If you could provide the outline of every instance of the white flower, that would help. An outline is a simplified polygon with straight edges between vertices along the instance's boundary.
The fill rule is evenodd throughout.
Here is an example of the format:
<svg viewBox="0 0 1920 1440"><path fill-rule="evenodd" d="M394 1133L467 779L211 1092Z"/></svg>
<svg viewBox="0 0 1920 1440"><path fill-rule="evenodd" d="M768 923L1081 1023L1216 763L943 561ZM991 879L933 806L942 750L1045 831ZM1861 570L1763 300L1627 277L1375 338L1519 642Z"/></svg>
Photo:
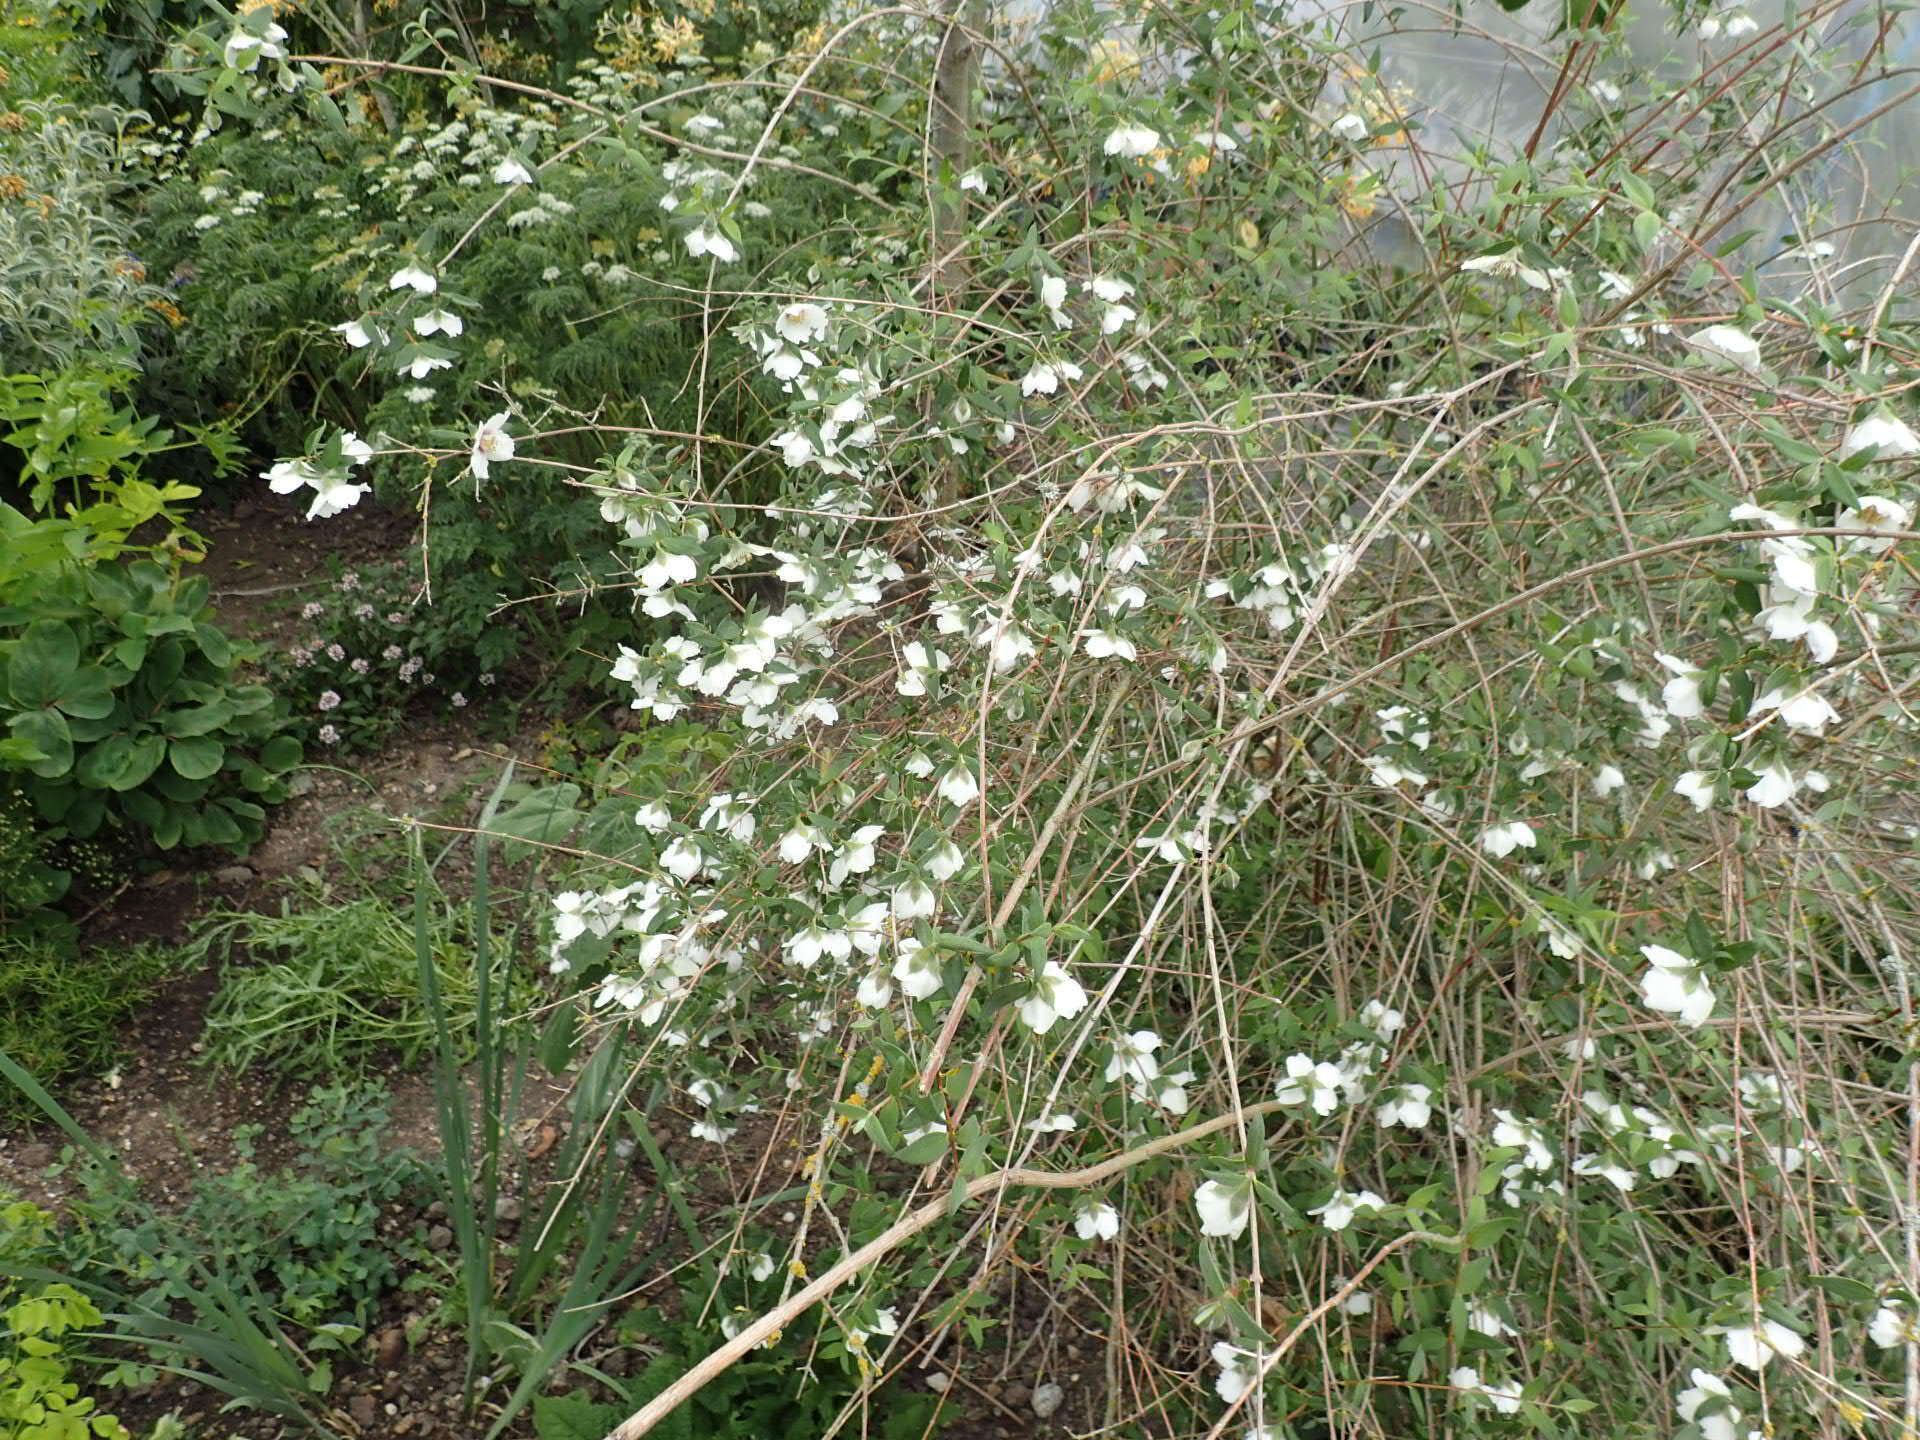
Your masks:
<svg viewBox="0 0 1920 1440"><path fill-rule="evenodd" d="M458 338L464 331L464 320L459 316L441 307L418 316L414 323L416 332L423 337L438 333L444 333L450 337Z"/></svg>
<svg viewBox="0 0 1920 1440"><path fill-rule="evenodd" d="M1077 1128L1077 1120L1072 1114L1065 1112L1056 1112L1028 1122L1025 1128L1041 1133L1071 1132Z"/></svg>
<svg viewBox="0 0 1920 1440"><path fill-rule="evenodd" d="M1734 1364L1756 1371L1763 1369L1777 1354L1793 1360L1804 1352L1805 1342L1795 1331L1772 1319L1762 1319L1758 1326L1730 1327L1722 1330L1731 1360Z"/></svg>
<svg viewBox="0 0 1920 1440"><path fill-rule="evenodd" d="M697 842L685 837L675 839L660 856L661 865L683 882L690 882L707 861Z"/></svg>
<svg viewBox="0 0 1920 1440"><path fill-rule="evenodd" d="M1500 277L1518 279L1531 288L1545 291L1552 288L1553 281L1564 272L1543 272L1522 262L1517 251L1509 251L1500 254L1478 256L1463 262L1460 267L1461 271L1486 273Z"/></svg>
<svg viewBox="0 0 1920 1440"><path fill-rule="evenodd" d="M1077 1235L1084 1240L1110 1240L1116 1237L1120 1228L1120 1216L1113 1207L1104 1203L1095 1203L1082 1208L1076 1215L1074 1224Z"/></svg>
<svg viewBox="0 0 1920 1440"><path fill-rule="evenodd" d="M873 868L877 858L877 842L885 833L884 826L869 825L858 828L837 853L829 869L829 880L835 886L841 885L849 874L863 874Z"/></svg>
<svg viewBox="0 0 1920 1440"><path fill-rule="evenodd" d="M1669 714L1679 718L1693 718L1702 714L1704 709L1700 686L1701 670L1671 655L1663 653L1657 656L1658 662L1676 677L1666 682L1662 692L1662 703Z"/></svg>
<svg viewBox="0 0 1920 1440"><path fill-rule="evenodd" d="M515 452L515 441L506 431L505 426L510 417L510 412L498 412L482 423L476 430L470 452L470 467L475 478L482 480L488 478L490 463L513 459Z"/></svg>
<svg viewBox="0 0 1920 1440"><path fill-rule="evenodd" d="M399 366L400 371L417 380L423 379L435 371L450 368L451 361L424 354L420 354Z"/></svg>
<svg viewBox="0 0 1920 1440"><path fill-rule="evenodd" d="M1403 1012L1388 1006L1379 999L1368 1000L1361 1010L1359 1017L1360 1022L1370 1028L1383 1043L1388 1043L1406 1025Z"/></svg>
<svg viewBox="0 0 1920 1440"><path fill-rule="evenodd" d="M803 863L816 848L824 847L826 841L823 833L817 826L797 821L781 838L778 845L778 856L784 863L793 864Z"/></svg>
<svg viewBox="0 0 1920 1440"><path fill-rule="evenodd" d="M1483 1382L1477 1370L1471 1367L1459 1367L1450 1372L1449 1383L1457 1389L1472 1392L1491 1401L1496 1410L1505 1414L1515 1414L1520 1407L1521 1386L1514 1382L1496 1385Z"/></svg>
<svg viewBox="0 0 1920 1440"><path fill-rule="evenodd" d="M1687 343L1714 358L1732 365L1756 377L1760 375L1763 364L1761 347L1753 337L1733 326L1716 324L1684 336Z"/></svg>
<svg viewBox="0 0 1920 1440"><path fill-rule="evenodd" d="M1327 128L1330 133L1346 141L1357 143L1368 138L1370 131L1370 127L1365 119L1356 113L1348 112L1329 123Z"/></svg>
<svg viewBox="0 0 1920 1440"><path fill-rule="evenodd" d="M1490 827L1482 832L1478 840L1482 848L1497 858L1503 858L1519 847L1532 847L1537 844L1537 838L1531 826L1524 821L1514 821Z"/></svg>
<svg viewBox="0 0 1920 1440"><path fill-rule="evenodd" d="M1839 713L1825 697L1810 688L1789 697L1784 690L1773 689L1753 703L1755 713L1777 708L1782 720L1789 728L1817 735L1823 734L1827 724L1837 721L1841 718Z"/></svg>
<svg viewBox="0 0 1920 1440"><path fill-rule="evenodd" d="M937 882L944 882L960 872L966 864L964 854L951 839L943 839L926 857L924 862L928 875Z"/></svg>
<svg viewBox="0 0 1920 1440"><path fill-rule="evenodd" d="M1379 1210L1387 1204L1384 1198L1370 1191L1353 1192L1337 1188L1328 1201L1309 1210L1307 1214L1319 1216L1325 1228L1334 1231L1344 1230L1362 1210Z"/></svg>
<svg viewBox="0 0 1920 1440"><path fill-rule="evenodd" d="M287 32L276 23L268 23L262 35L256 36L243 29L236 30L226 42L223 59L226 65L250 73L256 70L260 58L283 59L286 53L281 43L287 39Z"/></svg>
<svg viewBox="0 0 1920 1440"><path fill-rule="evenodd" d="M1076 382L1083 378L1083 372L1079 366L1070 362L1039 363L1022 377L1021 388L1023 397L1030 397L1036 394L1053 394L1058 391L1061 380Z"/></svg>
<svg viewBox="0 0 1920 1440"><path fill-rule="evenodd" d="M435 293L438 286L437 280L431 273L412 265L401 268L389 278L389 290L398 290L404 288L410 288L422 295Z"/></svg>
<svg viewBox="0 0 1920 1440"><path fill-rule="evenodd" d="M1298 1104L1309 1100L1315 1113L1325 1116L1331 1114L1340 1104L1342 1077L1339 1067L1327 1062L1316 1062L1307 1054L1295 1054L1286 1060L1284 1077L1278 1082L1276 1100L1283 1104Z"/></svg>
<svg viewBox="0 0 1920 1440"><path fill-rule="evenodd" d="M1158 1079L1161 1070L1154 1054L1163 1041L1154 1031L1142 1030L1115 1037L1112 1042L1114 1052L1106 1067L1104 1077L1108 1084L1124 1077L1138 1085L1146 1085Z"/></svg>
<svg viewBox="0 0 1920 1440"><path fill-rule="evenodd" d="M1095 628L1078 632L1084 639L1084 652L1091 658L1118 658L1128 661L1137 661L1137 649L1131 640L1122 635L1103 629Z"/></svg>
<svg viewBox="0 0 1920 1440"><path fill-rule="evenodd" d="M823 338L827 332L828 316L824 307L815 303L797 303L784 308L776 318L774 328L781 338L795 345L810 344Z"/></svg>
<svg viewBox="0 0 1920 1440"><path fill-rule="evenodd" d="M738 252L732 241L716 227L703 225L688 232L684 238L689 253L695 257L710 255L722 263L732 263L738 260Z"/></svg>
<svg viewBox="0 0 1920 1440"><path fill-rule="evenodd" d="M1230 1405L1238 1403L1248 1392L1259 1376L1257 1356L1226 1341L1218 1341L1212 1348L1212 1358L1222 1369L1215 1381L1215 1392L1223 1402Z"/></svg>
<svg viewBox="0 0 1920 1440"><path fill-rule="evenodd" d="M967 170L960 178L958 183L959 189L963 192L970 191L985 194L988 188L985 177L979 168Z"/></svg>
<svg viewBox="0 0 1920 1440"><path fill-rule="evenodd" d="M893 970L893 976L907 995L915 999L924 999L936 993L942 988L944 981L936 956L928 951L915 939L908 937L899 941L897 958Z"/></svg>
<svg viewBox="0 0 1920 1440"><path fill-rule="evenodd" d="M1896 1346L1915 1343L1916 1337L1912 1320L1906 1315L1904 1303L1897 1300L1887 1300L1882 1303L1870 1320L1868 1334L1870 1341L1879 1348L1892 1348Z"/></svg>
<svg viewBox="0 0 1920 1440"><path fill-rule="evenodd" d="M1598 1155L1582 1155L1576 1158L1573 1168L1575 1174L1604 1178L1622 1193L1630 1192L1636 1185L1638 1176L1633 1170L1605 1160Z"/></svg>
<svg viewBox="0 0 1920 1440"><path fill-rule="evenodd" d="M1427 1085L1417 1083L1400 1086L1376 1112L1377 1122L1384 1127L1398 1125L1413 1129L1423 1128L1431 1120L1432 1108L1430 1102L1431 1090Z"/></svg>
<svg viewBox="0 0 1920 1440"><path fill-rule="evenodd" d="M1037 1034L1046 1034L1059 1017L1070 1018L1083 1010L1089 1001L1086 992L1059 962L1050 960L1045 963L1039 976L1035 978L1033 992L1020 1002L1018 1008L1022 1022Z"/></svg>
<svg viewBox="0 0 1920 1440"><path fill-rule="evenodd" d="M363 348L373 343L377 332L384 341L384 334L377 331L369 331L362 321L357 319L332 326L332 330L341 334L351 348Z"/></svg>
<svg viewBox="0 0 1920 1440"><path fill-rule="evenodd" d="M1497 1121L1491 1136L1494 1145L1503 1148L1521 1148L1526 1152L1518 1161L1524 1168L1539 1171L1552 1169L1554 1162L1553 1155L1538 1126L1531 1122L1521 1120L1510 1111L1495 1109L1493 1113Z"/></svg>
<svg viewBox="0 0 1920 1440"><path fill-rule="evenodd" d="M1644 1003L1654 1010L1677 1015L1681 1023L1689 1027L1698 1027L1711 1016L1715 1003L1713 994L1696 961L1667 947L1649 944L1641 946L1641 952L1651 965L1639 980Z"/></svg>
<svg viewBox="0 0 1920 1440"><path fill-rule="evenodd" d="M1148 156L1161 147L1160 135L1154 130L1144 127L1123 125L1110 132L1105 140L1103 148L1106 155L1127 158L1140 158Z"/></svg>
<svg viewBox="0 0 1920 1440"><path fill-rule="evenodd" d="M1691 1371L1692 1386L1678 1394L1675 1402L1677 1414L1683 1423L1694 1424L1699 1430L1703 1440L1737 1440L1737 1426L1741 1412L1730 1404L1721 1404L1703 1416L1700 1411L1711 1402L1730 1400L1731 1391L1726 1382L1712 1372L1696 1368Z"/></svg>
<svg viewBox="0 0 1920 1440"><path fill-rule="evenodd" d="M1846 458L1869 448L1875 448L1875 459L1909 458L1920 454L1920 436L1902 421L1884 409L1851 427L1842 445L1841 456Z"/></svg>
<svg viewBox="0 0 1920 1440"><path fill-rule="evenodd" d="M349 508L370 491L368 485L351 483L345 474L316 475L313 481L314 494L306 519L327 518Z"/></svg>
<svg viewBox="0 0 1920 1440"><path fill-rule="evenodd" d="M661 833L671 822L671 813L665 805L657 801L642 804L636 811L634 817L636 825L655 833ZM623 646L622 649L628 654L633 654Z"/></svg>
<svg viewBox="0 0 1920 1440"><path fill-rule="evenodd" d="M1246 1229L1250 1218L1251 1189L1246 1181L1230 1184L1209 1180L1199 1185L1194 1194L1194 1202L1200 1218L1202 1234L1232 1239L1238 1238Z"/></svg>
<svg viewBox="0 0 1920 1440"><path fill-rule="evenodd" d="M891 913L900 920L904 921L933 916L937 907L937 898L931 887L920 877L912 876L893 890L890 903Z"/></svg>
<svg viewBox="0 0 1920 1440"><path fill-rule="evenodd" d="M1237 151L1240 147L1236 136L1228 132L1213 130L1197 131L1191 138L1191 143L1201 148L1226 152Z"/></svg>
<svg viewBox="0 0 1920 1440"><path fill-rule="evenodd" d="M1475 1301L1469 1304L1467 1311L1467 1321L1470 1328L1483 1335L1496 1339L1517 1334L1499 1313Z"/></svg>
<svg viewBox="0 0 1920 1440"><path fill-rule="evenodd" d="M694 1138L717 1144L724 1144L736 1135L735 1127L725 1127L705 1118L693 1123L690 1127L689 1133Z"/></svg>
<svg viewBox="0 0 1920 1440"><path fill-rule="evenodd" d="M892 986L887 971L877 968L863 976L856 987L855 999L857 1004L869 1009L877 1009L885 1006L891 998Z"/></svg>
<svg viewBox="0 0 1920 1440"><path fill-rule="evenodd" d="M1065 329L1071 327L1071 321L1062 310L1067 298L1067 284L1065 278L1058 276L1045 276L1039 285L1039 296L1043 305L1047 308L1057 328Z"/></svg>
<svg viewBox="0 0 1920 1440"><path fill-rule="evenodd" d="M1594 794L1600 798L1605 798L1624 786L1626 782L1624 774L1618 767L1608 764L1600 767L1593 776L1591 783Z"/></svg>
<svg viewBox="0 0 1920 1440"><path fill-rule="evenodd" d="M1746 798L1764 808L1776 808L1791 799L1799 787L1790 771L1776 763L1760 773L1757 781L1745 791Z"/></svg>
<svg viewBox="0 0 1920 1440"><path fill-rule="evenodd" d="M971 770L964 766L956 766L948 771L937 784L936 791L948 803L957 807L965 807L971 805L980 793L980 787Z"/></svg>
<svg viewBox="0 0 1920 1440"><path fill-rule="evenodd" d="M495 183L506 185L512 184L529 185L533 183L534 176L529 169L517 159L509 157L496 164L492 172L492 178Z"/></svg>
<svg viewBox="0 0 1920 1440"><path fill-rule="evenodd" d="M750 841L757 827L757 818L752 810L753 798L723 792L710 795L699 819L700 828L719 831L742 843Z"/></svg>
<svg viewBox="0 0 1920 1440"><path fill-rule="evenodd" d="M1697 811L1705 811L1713 804L1716 786L1712 778L1704 772L1688 771L1679 776L1673 787L1674 793L1687 797Z"/></svg>
<svg viewBox="0 0 1920 1440"><path fill-rule="evenodd" d="M1861 497L1856 506L1843 509L1836 518L1836 526L1881 532L1889 538L1859 536L1851 537L1842 542L1848 550L1856 553L1881 554L1894 544L1893 534L1911 528L1912 512L1908 506L1890 498L1879 496Z"/></svg>
<svg viewBox="0 0 1920 1440"><path fill-rule="evenodd" d="M1393 789L1404 783L1410 784L1417 789L1426 785L1429 777L1424 773L1381 756L1365 756L1361 761L1374 782L1386 788Z"/></svg>

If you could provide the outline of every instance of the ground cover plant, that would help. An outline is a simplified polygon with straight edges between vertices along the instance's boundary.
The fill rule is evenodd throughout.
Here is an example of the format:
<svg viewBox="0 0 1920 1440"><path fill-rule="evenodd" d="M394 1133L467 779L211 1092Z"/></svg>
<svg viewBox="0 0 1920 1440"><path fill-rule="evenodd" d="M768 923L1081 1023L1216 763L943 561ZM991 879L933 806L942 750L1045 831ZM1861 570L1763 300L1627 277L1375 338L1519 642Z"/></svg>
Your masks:
<svg viewBox="0 0 1920 1440"><path fill-rule="evenodd" d="M1088 1335L1100 1363L1046 1374L1028 1403L1079 1434L1216 1436L1906 1434L1920 1424L1912 811L1916 331L1912 218L1856 206L1839 180L1915 97L1904 19L1844 7L1573 9L1529 37L1538 91L1518 129L1464 134L1378 53L1406 19L1169 2L1011 14L849 8L713 67L665 13L605 31L606 63L507 85L429 28L404 62L308 49L264 6L179 32L170 70L209 103L156 222L218 238L287 217L291 263L211 337L288 439L260 487L317 527L373 496L426 516L417 603L452 605L462 647L506 616L598 675L623 717L549 778L506 772L472 829L472 1019L441 979L432 861L470 828L419 823L411 945L432 1047L452 1266L440 1312L465 1353L461 1401L486 1426L638 1436L757 1411L728 1387L795 1375L809 1434L944 1423L980 1356L1025 1354L1015 1292L1039 1289L1052 1333ZM642 1386L556 1404L610 1301L644 1284L656 1213L684 1238L681 1326ZM234 204L214 159L312 169ZM545 901L492 891L492 854L542 866ZM563 1087L531 1143L515 1128L534 1080ZM704 1161L729 1175L727 1198L690 1201L680 1177ZM903 1422L883 1383L937 1398ZM1897 196L1899 146L1872 161Z"/></svg>

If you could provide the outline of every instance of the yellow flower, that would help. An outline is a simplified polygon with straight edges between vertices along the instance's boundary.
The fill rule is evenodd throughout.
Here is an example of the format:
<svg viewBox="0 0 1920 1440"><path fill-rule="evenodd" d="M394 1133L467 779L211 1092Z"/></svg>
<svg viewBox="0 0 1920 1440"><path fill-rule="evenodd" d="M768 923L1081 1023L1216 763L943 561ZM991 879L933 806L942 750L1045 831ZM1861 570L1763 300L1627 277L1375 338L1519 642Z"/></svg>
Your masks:
<svg viewBox="0 0 1920 1440"><path fill-rule="evenodd" d="M1090 78L1097 84L1122 79L1130 80L1138 78L1141 66L1139 54L1124 42L1111 38L1105 38L1095 43L1089 53Z"/></svg>

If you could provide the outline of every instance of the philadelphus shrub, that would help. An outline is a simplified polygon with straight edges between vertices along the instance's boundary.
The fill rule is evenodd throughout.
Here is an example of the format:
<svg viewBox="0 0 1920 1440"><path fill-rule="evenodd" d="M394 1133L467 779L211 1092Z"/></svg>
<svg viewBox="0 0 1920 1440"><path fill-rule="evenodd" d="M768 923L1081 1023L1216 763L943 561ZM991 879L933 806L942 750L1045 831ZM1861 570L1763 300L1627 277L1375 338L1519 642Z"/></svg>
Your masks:
<svg viewBox="0 0 1920 1440"><path fill-rule="evenodd" d="M966 1205L877 1261L824 1340L881 1367L880 1341L982 1333L998 1317L984 1258L1015 1245L1062 1294L1129 1309L1109 1330L1137 1381L1088 1400L1086 1429L1305 1434L1825 1434L1914 1421L1906 1374L1920 1271L1908 1182L1914 820L1901 798L1910 745L1911 315L1893 287L1868 340L1819 276L1766 301L1696 256L1741 200L1691 188L1737 141L1653 123L1724 85L1698 68L1570 98L1566 142L1405 211L1434 267L1406 277L1347 239L1384 171L1420 142L1397 90L1325 36L1279 32L1262 8L1145 10L1173 54L1093 80L989 71L965 167L930 169L871 91L875 67L931 66L939 34L895 15L849 17L828 50L768 60L757 135L690 111L656 134L662 209L710 267L707 385L765 423L742 436L632 435L588 478L628 582L601 599L633 617L607 675L637 727L583 830L610 863L571 876L546 919L551 983L604 1024L640 1028L696 1139L739 1147L756 1111L804 1146L805 1204L745 1222L738 1254L784 1256L793 1293L816 1225L865 1242L852 1207L890 1175L898 1210L1015 1166L997 1204ZM905 222L851 205L803 254L760 251L746 197L767 155L805 164L832 149L895 156L969 225L958 272ZM425 254L392 273L396 309L340 320L343 344L380 344L409 376L459 362L459 313ZM542 485L541 435L517 406L480 418L452 461L482 487ZM345 440L269 472L321 516L348 502L356 448ZM1112 18L1059 8L1044 21L1069 48ZM1779 79L1761 67L1724 84L1758 107ZM778 498L749 509L731 498L773 468ZM1269 61L1284 52L1313 82L1280 88ZM1049 1189L1030 1174L1083 1168L1086 1184ZM1594 117L1645 109L1647 126L1618 133ZM795 127L801 95L845 97ZM1796 131L1772 164L1822 143Z"/></svg>

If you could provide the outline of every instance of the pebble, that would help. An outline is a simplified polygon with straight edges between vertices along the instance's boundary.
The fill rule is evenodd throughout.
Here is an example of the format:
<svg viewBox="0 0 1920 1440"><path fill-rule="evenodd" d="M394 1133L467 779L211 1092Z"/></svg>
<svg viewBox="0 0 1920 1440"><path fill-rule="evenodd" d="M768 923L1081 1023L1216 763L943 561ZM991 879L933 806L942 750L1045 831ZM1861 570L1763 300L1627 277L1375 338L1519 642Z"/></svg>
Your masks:
<svg viewBox="0 0 1920 1440"><path fill-rule="evenodd" d="M1064 1390L1060 1385L1049 1382L1036 1387L1032 1393L1031 1404L1036 1415L1045 1421L1058 1411L1064 1400Z"/></svg>
<svg viewBox="0 0 1920 1440"><path fill-rule="evenodd" d="M500 1196L495 1200L494 1215L496 1220L502 1222L516 1222L521 1218L522 1210L521 1202L517 1198L510 1196Z"/></svg>
<svg viewBox="0 0 1920 1440"><path fill-rule="evenodd" d="M429 1249L437 1252L446 1250L452 1245L455 1237L453 1232L448 1226L436 1224L430 1228L427 1235L427 1244Z"/></svg>
<svg viewBox="0 0 1920 1440"><path fill-rule="evenodd" d="M217 868L212 874L213 881L219 884L238 885L249 883L255 878L255 871L245 864L233 864Z"/></svg>
<svg viewBox="0 0 1920 1440"><path fill-rule="evenodd" d="M350 1398L348 1405L348 1411L356 1425L363 1430L369 1428L374 1422L378 1414L378 1405L374 1397L368 1394L357 1394Z"/></svg>

